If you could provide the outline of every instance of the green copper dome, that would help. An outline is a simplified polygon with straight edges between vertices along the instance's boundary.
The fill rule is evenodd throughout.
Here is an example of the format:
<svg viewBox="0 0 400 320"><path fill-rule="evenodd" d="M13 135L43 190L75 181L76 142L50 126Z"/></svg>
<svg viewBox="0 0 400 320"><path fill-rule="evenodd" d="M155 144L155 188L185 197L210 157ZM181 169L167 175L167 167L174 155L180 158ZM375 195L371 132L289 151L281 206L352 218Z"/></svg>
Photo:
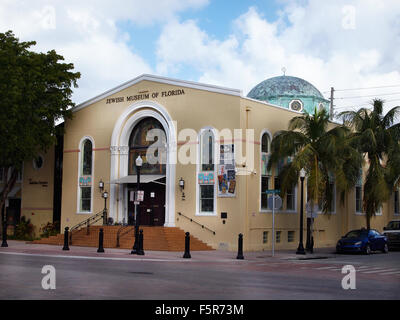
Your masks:
<svg viewBox="0 0 400 320"><path fill-rule="evenodd" d="M296 111L305 111L312 113L315 107L319 108L323 107L329 110L329 100L326 100L318 89L310 83L303 79L297 77L287 76L284 75L268 79L260 83L256 86L248 93L247 97L277 105Z"/></svg>

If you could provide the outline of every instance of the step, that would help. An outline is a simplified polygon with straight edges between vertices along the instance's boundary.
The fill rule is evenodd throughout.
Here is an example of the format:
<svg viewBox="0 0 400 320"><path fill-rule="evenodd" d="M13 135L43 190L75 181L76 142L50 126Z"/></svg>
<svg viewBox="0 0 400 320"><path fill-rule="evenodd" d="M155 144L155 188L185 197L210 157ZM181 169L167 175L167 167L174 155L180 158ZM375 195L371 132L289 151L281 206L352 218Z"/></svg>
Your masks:
<svg viewBox="0 0 400 320"><path fill-rule="evenodd" d="M144 250L171 251L184 251L185 247L185 233L183 230L176 227L170 228L158 226L151 227L149 226L142 226L144 241ZM122 226L90 226L89 230L89 234L87 234L87 228L72 231L72 245L78 246L98 247L99 232L102 227L105 235L103 245L106 248L115 248L117 243L117 235ZM126 249L130 249L133 247L134 239L134 227L128 227L122 230L120 237L120 244L119 248ZM190 246L190 250L196 251L213 250L210 246L195 237L191 236ZM64 241L64 234L58 234L57 236L53 236L32 242L37 243L59 245L63 245Z"/></svg>

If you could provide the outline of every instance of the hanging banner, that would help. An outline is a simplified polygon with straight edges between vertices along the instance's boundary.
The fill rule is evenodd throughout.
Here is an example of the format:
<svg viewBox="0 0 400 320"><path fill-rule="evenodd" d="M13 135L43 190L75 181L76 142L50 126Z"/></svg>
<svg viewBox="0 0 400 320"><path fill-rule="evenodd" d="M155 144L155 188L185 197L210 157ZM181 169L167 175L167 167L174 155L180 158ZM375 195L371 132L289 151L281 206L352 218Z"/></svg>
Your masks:
<svg viewBox="0 0 400 320"><path fill-rule="evenodd" d="M80 187L91 186L92 184L92 180L91 176L80 176L79 181L79 185Z"/></svg>
<svg viewBox="0 0 400 320"><path fill-rule="evenodd" d="M198 173L198 184L207 185L216 183L215 182L214 173L212 172L200 172L202 173Z"/></svg>
<svg viewBox="0 0 400 320"><path fill-rule="evenodd" d="M227 144L225 145L220 145L220 159L218 169L218 197L235 197L236 193L236 174L235 169L234 148L234 144Z"/></svg>

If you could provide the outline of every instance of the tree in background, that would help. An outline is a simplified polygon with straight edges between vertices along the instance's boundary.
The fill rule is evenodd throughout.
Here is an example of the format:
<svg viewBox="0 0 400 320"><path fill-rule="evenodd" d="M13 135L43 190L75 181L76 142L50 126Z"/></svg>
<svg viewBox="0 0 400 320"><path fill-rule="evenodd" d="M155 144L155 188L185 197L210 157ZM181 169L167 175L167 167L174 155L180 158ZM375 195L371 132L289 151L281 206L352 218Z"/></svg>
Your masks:
<svg viewBox="0 0 400 320"><path fill-rule="evenodd" d="M281 130L276 133L271 143L271 158L268 165L269 169L283 159L290 157L291 161L287 162L280 171L279 178L281 182L281 195L284 196L287 190L297 184L300 170L304 168L307 174L307 193L312 203L322 205L322 212L328 213L333 200L332 179L334 177L336 187L340 194L343 202L345 193L353 187L357 181L358 173L363 160L358 151L350 145L347 139L350 133L349 129L343 126L336 126L328 130L329 120L329 113L324 109L317 110L315 107L314 114L306 114L292 118L289 124L288 130Z"/></svg>
<svg viewBox="0 0 400 320"><path fill-rule="evenodd" d="M302 168L307 172L307 192L310 208L320 207L324 213L329 213L334 200L334 187L339 192L342 204L344 202L346 193L356 184L359 170L363 160L359 152L350 145L348 138L350 130L343 126L335 126L328 130L329 120L329 113L324 109L315 108L314 113L295 117L290 120L288 130L281 130L276 133L271 143L271 156L268 166L269 170L284 159L290 159L283 166L279 173L281 196L285 197L286 192L298 183L299 175ZM311 226L313 218L307 218L307 249L312 250L314 243Z"/></svg>
<svg viewBox="0 0 400 320"><path fill-rule="evenodd" d="M399 184L400 168L400 123L396 123L400 114L400 107L394 107L383 116L383 101L376 98L373 102L373 109L362 108L357 111L347 111L340 113L339 117L343 119L344 124L355 131L349 137L350 144L358 150L367 160L367 171L363 191L363 209L366 215L366 219L367 229L370 229L370 219L381 209L382 203L389 199L396 184Z"/></svg>
<svg viewBox="0 0 400 320"><path fill-rule="evenodd" d="M72 64L61 63L65 59L53 50L46 53L38 53L28 50L37 42L19 42L12 32L0 33L0 166L3 170L4 187L0 194L0 208L3 208L6 198L13 187L24 162L37 158L39 152L45 152L56 143L56 134L62 134L63 126L55 126L56 121L61 119L72 118L71 108L75 105L71 100L72 86L76 88L80 73L71 71L75 68Z"/></svg>

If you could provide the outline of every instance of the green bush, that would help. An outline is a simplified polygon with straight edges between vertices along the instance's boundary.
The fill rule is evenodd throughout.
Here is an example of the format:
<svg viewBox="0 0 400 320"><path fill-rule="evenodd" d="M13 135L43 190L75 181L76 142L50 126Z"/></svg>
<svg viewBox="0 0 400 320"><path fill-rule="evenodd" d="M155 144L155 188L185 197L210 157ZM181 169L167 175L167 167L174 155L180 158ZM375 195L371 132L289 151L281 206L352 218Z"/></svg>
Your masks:
<svg viewBox="0 0 400 320"><path fill-rule="evenodd" d="M32 241L33 239L33 233L34 227L29 218L28 220L23 216L22 216L20 222L16 225L15 234L15 239L18 240L25 240Z"/></svg>

